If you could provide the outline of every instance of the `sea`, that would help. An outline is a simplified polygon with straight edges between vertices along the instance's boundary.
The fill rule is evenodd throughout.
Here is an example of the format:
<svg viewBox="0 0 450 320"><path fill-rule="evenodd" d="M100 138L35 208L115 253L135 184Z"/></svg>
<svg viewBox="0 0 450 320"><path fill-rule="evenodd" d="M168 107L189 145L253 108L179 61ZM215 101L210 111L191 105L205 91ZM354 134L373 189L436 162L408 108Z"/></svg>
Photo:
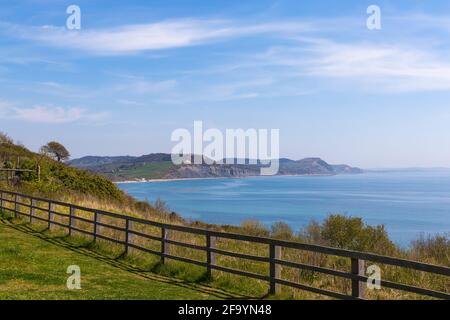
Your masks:
<svg viewBox="0 0 450 320"><path fill-rule="evenodd" d="M237 225L246 220L257 220L269 227L276 222L285 222L295 231L299 231L312 221L322 222L329 214L341 214L353 217L361 217L367 224L374 225L383 224L392 240L402 247L407 247L411 241L421 236L450 233L450 170L431 170L429 171L405 171L371 172L353 175L315 176L284 176L180 180L155 182L121 183L117 185L129 194L139 199L153 202L158 199L165 201L169 209L190 220L199 220L207 223Z"/></svg>

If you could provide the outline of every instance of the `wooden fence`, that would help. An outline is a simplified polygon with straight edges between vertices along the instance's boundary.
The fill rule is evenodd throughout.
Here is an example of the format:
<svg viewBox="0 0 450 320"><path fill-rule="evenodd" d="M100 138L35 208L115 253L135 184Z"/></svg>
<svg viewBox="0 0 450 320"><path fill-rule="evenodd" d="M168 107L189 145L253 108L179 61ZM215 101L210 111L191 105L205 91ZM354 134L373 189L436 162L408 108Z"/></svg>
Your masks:
<svg viewBox="0 0 450 320"><path fill-rule="evenodd" d="M368 278L365 274L365 260L386 265L411 269L444 276L450 277L450 268L385 256L322 246L274 239L208 230L184 226L167 224L114 213L36 197L8 191L0 191L0 208L4 211L10 212L16 217L22 216L28 218L30 222L39 221L46 223L50 229L54 225L68 229L69 234L76 231L93 237L93 240L102 239L124 246L125 254L131 248L159 256L163 264L167 258L205 267L208 275L212 277L212 271L215 270L269 282L270 287L269 294L278 294L281 285L311 292L339 299L355 299L359 300L365 298L365 289ZM307 270L350 280L352 285L350 295L298 283L280 278L282 266L303 270ZM351 260L351 268L349 272L289 261L282 259L282 251L287 248L300 250L346 258ZM269 255L265 257L227 251L217 248L215 244L218 238L229 239L262 245L266 245ZM253 261L268 263L268 275L263 275L221 266L216 263L216 255L221 255ZM384 287L442 299L450 299L450 293L432 290L385 280L381 280L380 285ZM203 251L206 255L206 262L196 260L171 254L169 245ZM177 241L170 239L170 231L177 231L205 237L205 246ZM160 250L153 250L133 243L129 240L132 235L160 242ZM162 231L159 236L147 234L133 229L133 222L158 228ZM108 228L124 234L124 240L115 239L100 233L98 228ZM121 220L124 227L103 223L99 217L108 217L114 220ZM93 219L76 216L75 210L93 213ZM77 220L92 225L92 231L76 227ZM55 206L66 208L69 213L63 213L56 211ZM68 221L64 223L56 221L55 216L65 217ZM43 218L35 214L36 210L44 211L47 217ZM24 213L23 208L28 209Z"/></svg>

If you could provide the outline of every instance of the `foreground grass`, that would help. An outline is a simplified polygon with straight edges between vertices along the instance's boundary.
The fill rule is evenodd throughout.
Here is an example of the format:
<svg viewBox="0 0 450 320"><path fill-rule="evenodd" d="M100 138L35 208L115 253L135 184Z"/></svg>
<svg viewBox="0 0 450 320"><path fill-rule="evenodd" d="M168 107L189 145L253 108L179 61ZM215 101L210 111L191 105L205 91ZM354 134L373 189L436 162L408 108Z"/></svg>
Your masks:
<svg viewBox="0 0 450 320"><path fill-rule="evenodd" d="M15 225L6 220L1 219L0 226L0 299L169 299L173 300L190 299L210 299L227 298L226 294L207 287L198 286L181 281L172 280L133 268L124 262L88 250L83 243L76 243L76 239L69 242L60 238L47 236L41 233L37 233L25 225ZM66 282L69 275L65 272L70 265L78 265L81 269L81 290L67 290ZM65 244L65 248L60 247Z"/></svg>

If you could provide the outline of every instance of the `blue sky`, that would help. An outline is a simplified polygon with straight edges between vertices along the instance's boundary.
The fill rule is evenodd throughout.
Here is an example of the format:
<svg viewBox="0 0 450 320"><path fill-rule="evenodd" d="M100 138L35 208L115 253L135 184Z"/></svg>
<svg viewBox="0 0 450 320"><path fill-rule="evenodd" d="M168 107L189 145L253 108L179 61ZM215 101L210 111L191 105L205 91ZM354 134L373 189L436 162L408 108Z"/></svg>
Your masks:
<svg viewBox="0 0 450 320"><path fill-rule="evenodd" d="M58 140L65 144L75 157L86 155L138 155L153 152L169 152L174 144L170 140L171 132L178 128L192 128L194 120L203 120L205 128L280 128L281 156L297 159L316 155L332 163L344 163L364 167L450 166L450 2L442 0L352 1L251 0L247 1L93 1L19 0L0 2L0 128L35 151L48 140ZM369 31L366 26L366 8L372 4L379 5L382 13L382 29ZM66 30L66 8L72 4L79 5L82 14L80 31Z"/></svg>

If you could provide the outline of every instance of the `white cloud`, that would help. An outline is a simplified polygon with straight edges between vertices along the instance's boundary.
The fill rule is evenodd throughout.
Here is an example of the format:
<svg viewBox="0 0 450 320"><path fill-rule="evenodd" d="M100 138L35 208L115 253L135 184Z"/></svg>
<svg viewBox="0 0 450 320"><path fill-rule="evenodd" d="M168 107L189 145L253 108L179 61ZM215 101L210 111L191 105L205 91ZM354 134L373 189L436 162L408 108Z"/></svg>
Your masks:
<svg viewBox="0 0 450 320"><path fill-rule="evenodd" d="M95 113L88 112L86 109L74 107L67 108L56 106L34 106L27 108L18 107L9 103L4 102L0 102L0 118L20 120L30 122L36 123L59 124L77 122L97 122L103 120L109 115L105 112Z"/></svg>
<svg viewBox="0 0 450 320"><path fill-rule="evenodd" d="M346 43L316 38L314 39L297 39L297 44L289 47L273 47L265 53L250 58L249 63L250 68L265 68L278 78L303 79L310 77L317 77L329 80L339 80L339 85L343 85L345 80L354 88L363 88L372 91L406 92L411 91L450 91L450 58L439 54L431 48L421 48L413 47L402 44L394 44L361 42Z"/></svg>
<svg viewBox="0 0 450 320"><path fill-rule="evenodd" d="M403 92L414 91L450 90L450 60L443 49L435 47L433 42L419 43L410 40L415 38L414 33L411 38L391 34L389 30L383 30L385 37L369 37L363 23L355 22L355 19L338 18L325 20L297 22L278 22L255 24L223 20L183 19L136 25L129 25L100 29L84 29L76 32L53 26L37 27L26 27L1 23L0 29L23 39L33 40L46 45L81 50L96 54L127 55L147 51L192 46L239 37L275 35L278 40L268 39L267 44L273 46L267 53L244 57L237 55L231 68L211 66L203 70L186 71L184 76L201 77L216 73L225 74L219 83L202 82L202 92L211 92L212 99L222 100L259 97L277 93L309 92L328 88L328 81L338 81L338 86L347 84L352 88L360 88L381 91ZM181 100L186 93L186 77L157 81L135 78L116 85L113 89L139 94L159 95L166 100ZM434 18L421 15L396 18L384 17L396 23L394 33L406 23L424 27L432 23L433 27L447 31L449 24L445 17ZM271 84L242 87L240 80L225 80L230 72L241 74L243 80L256 75L273 79ZM323 78L327 81L309 83L310 77ZM373 44L363 39L373 39ZM349 35L343 38L340 33ZM323 88L311 87L317 85Z"/></svg>
<svg viewBox="0 0 450 320"><path fill-rule="evenodd" d="M63 27L48 26L36 27L27 27L2 23L0 29L19 38L33 40L45 44L58 47L77 49L98 54L128 54L145 51L185 47L221 40L229 38L271 33L296 33L311 30L311 26L305 23L295 22L286 22L246 25L241 25L223 20L212 20L182 19L145 24L131 25L101 29L83 29L79 31L68 30Z"/></svg>
<svg viewBox="0 0 450 320"><path fill-rule="evenodd" d="M309 72L314 75L338 78L346 78L361 81L368 84L377 84L388 91L409 91L450 90L450 61L430 52L419 49L398 45L348 44L335 44L329 43L324 46L318 47L316 52L319 58L309 68Z"/></svg>

